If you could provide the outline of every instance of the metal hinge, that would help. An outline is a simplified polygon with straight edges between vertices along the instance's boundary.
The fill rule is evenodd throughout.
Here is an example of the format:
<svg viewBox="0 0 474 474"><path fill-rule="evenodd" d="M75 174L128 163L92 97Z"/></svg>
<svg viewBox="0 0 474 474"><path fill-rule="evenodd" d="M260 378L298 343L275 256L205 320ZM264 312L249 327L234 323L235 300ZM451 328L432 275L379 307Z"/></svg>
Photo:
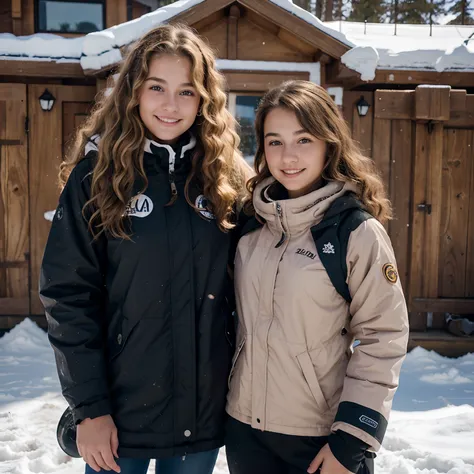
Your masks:
<svg viewBox="0 0 474 474"><path fill-rule="evenodd" d="M432 210L432 205L428 203L424 202L417 205L417 209L420 211L426 212L429 216L431 214Z"/></svg>
<svg viewBox="0 0 474 474"><path fill-rule="evenodd" d="M24 128L25 126L25 133L28 134L29 132L29 118L27 115L25 118Z"/></svg>

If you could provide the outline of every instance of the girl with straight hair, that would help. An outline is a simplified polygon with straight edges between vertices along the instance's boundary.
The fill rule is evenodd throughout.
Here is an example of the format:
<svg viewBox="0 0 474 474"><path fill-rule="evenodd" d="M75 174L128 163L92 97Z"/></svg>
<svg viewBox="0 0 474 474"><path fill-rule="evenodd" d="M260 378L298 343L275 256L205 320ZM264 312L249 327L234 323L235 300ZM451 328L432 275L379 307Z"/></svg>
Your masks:
<svg viewBox="0 0 474 474"><path fill-rule="evenodd" d="M151 458L155 458L157 474L211 474L219 448L223 444L226 386L233 350L231 309L227 301L232 298L227 269L231 235L250 171L238 150L239 141L232 116L227 112L223 78L216 70L213 52L194 32L183 26L165 25L146 33L131 49L122 65L112 92L104 96L81 129L68 159L62 164L60 178L64 186L53 221L42 264L40 294L47 314L49 339L54 349L63 393L71 409L73 438L77 427L77 452L87 464L86 473L112 470L124 474L145 474Z"/></svg>
<svg viewBox="0 0 474 474"><path fill-rule="evenodd" d="M235 283L238 319L237 348L229 381L226 451L231 474L289 474L306 473L339 474L373 472L373 456L382 443L408 340L407 310L391 244L382 223L391 217L390 205L372 161L361 154L351 138L348 128L333 100L323 88L307 81L289 81L267 92L259 105L256 117L257 149L255 163L256 176L251 179L248 186L253 198L245 207L250 218L242 227L235 260Z"/></svg>

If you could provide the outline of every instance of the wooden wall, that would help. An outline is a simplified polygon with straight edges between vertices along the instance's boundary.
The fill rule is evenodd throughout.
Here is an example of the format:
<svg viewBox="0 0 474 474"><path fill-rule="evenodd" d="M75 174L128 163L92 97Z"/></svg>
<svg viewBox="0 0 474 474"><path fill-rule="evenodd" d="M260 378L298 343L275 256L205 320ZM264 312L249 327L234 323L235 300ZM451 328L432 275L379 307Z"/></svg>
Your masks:
<svg viewBox="0 0 474 474"><path fill-rule="evenodd" d="M428 319L434 328L444 327L445 312L474 314L474 95L467 95L465 91L452 91L449 86L429 87L420 86L414 91L344 92L343 112L354 136L366 154L374 159L381 173L394 209L394 219L386 225L395 251L401 279L407 297L412 329L426 329ZM359 117L355 105L362 95L370 105L367 117Z"/></svg>
<svg viewBox="0 0 474 474"><path fill-rule="evenodd" d="M27 138L25 130L26 108L26 86L22 84L0 84L0 91L0 314L28 314L30 309L29 302L29 264L30 254L29 221L28 176Z"/></svg>

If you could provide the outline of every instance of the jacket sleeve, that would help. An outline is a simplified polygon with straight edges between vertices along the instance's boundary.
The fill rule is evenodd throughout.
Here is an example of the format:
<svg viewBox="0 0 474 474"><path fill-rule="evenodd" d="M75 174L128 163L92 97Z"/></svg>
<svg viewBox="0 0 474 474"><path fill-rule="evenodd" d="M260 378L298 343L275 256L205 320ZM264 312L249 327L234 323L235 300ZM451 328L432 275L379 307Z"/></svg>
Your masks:
<svg viewBox="0 0 474 474"><path fill-rule="evenodd" d="M81 210L90 197L91 171L91 160L86 158L74 168L60 197L44 253L40 276L40 297L45 309L48 326L48 336L55 354L57 369L63 394L73 411L74 419L76 423L88 417L93 418L111 413L105 366L104 347L105 309L105 259L106 251L104 238L94 242L91 234L88 229L88 223Z"/></svg>
<svg viewBox="0 0 474 474"><path fill-rule="evenodd" d="M398 274L393 250L389 238L382 225L374 219L369 219L360 225L350 236L347 254L348 276L348 284L352 299L350 310L351 315L350 332L355 340L360 341L354 348L347 368L343 390L332 431L342 430L358 438L368 444L370 451L377 451L380 447L385 433L394 395L398 385L400 369L406 353L409 331L407 310L404 295Z"/></svg>

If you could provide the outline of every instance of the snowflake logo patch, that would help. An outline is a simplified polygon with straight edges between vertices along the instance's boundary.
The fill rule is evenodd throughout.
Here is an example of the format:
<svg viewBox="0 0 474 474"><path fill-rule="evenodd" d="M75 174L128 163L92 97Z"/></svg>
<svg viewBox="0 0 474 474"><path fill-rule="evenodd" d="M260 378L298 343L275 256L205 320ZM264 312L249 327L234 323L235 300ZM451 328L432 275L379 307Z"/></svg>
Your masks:
<svg viewBox="0 0 474 474"><path fill-rule="evenodd" d="M329 243L324 244L322 251L323 253L328 254L335 254L335 249L332 243L328 242Z"/></svg>

